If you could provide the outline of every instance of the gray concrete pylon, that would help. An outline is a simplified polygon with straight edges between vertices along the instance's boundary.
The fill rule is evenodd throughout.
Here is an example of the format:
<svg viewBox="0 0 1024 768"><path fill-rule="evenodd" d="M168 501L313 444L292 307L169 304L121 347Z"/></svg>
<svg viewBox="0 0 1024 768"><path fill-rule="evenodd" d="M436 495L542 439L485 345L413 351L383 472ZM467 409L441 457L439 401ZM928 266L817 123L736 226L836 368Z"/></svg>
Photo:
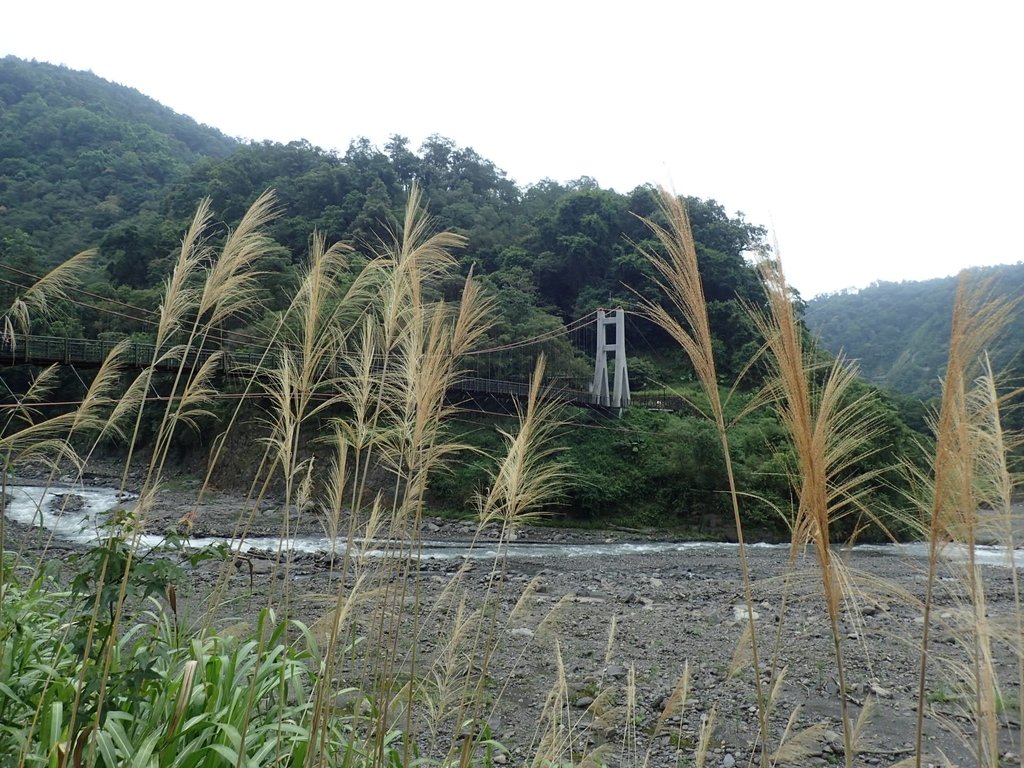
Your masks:
<svg viewBox="0 0 1024 768"><path fill-rule="evenodd" d="M624 318L624 309L619 308L608 312L602 309L597 310L596 328L597 336L594 379L590 389L592 403L621 410L629 405L630 395L625 347ZM609 385L608 352L614 353L611 387ZM608 342L608 327L613 329L614 340Z"/></svg>

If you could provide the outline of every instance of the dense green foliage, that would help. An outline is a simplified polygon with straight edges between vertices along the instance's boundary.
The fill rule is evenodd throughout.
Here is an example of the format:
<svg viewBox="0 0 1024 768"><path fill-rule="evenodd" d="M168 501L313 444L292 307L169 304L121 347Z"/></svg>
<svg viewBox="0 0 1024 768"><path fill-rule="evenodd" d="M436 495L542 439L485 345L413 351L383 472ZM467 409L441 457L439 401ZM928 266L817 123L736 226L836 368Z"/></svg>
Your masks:
<svg viewBox="0 0 1024 768"><path fill-rule="evenodd" d="M920 398L934 397L940 392L940 378L944 373L948 351L952 308L959 278L948 277L924 281L880 282L857 292L844 292L817 297L808 303L804 320L830 352L844 354L859 361L863 375L870 381L900 393ZM1019 379L1024 361L1020 356L1024 341L1024 313L1018 312L993 353L994 366L1012 380ZM982 284L989 281L992 296L1024 297L1024 264L969 270L968 280Z"/></svg>
<svg viewBox="0 0 1024 768"><path fill-rule="evenodd" d="M305 627L297 622L291 628L302 640L287 643L286 623L276 624L270 611L262 612L255 627L243 637L214 634L200 637L182 629L173 604L150 598L137 623L120 636L89 637L89 617L93 607L88 589L63 593L60 582L46 571L20 581L9 570L0 584L0 645L4 650L0 658L0 757L5 765L15 765L24 755L50 758L49 764L113 766L231 766L242 764L301 766L316 736L310 728L310 707L304 696L316 679L308 660L319 651ZM142 593L149 586L171 589L183 572L169 557L154 558L167 572L159 579L140 573L147 564L136 561L129 579ZM341 740L351 719L337 712L328 726L325 751L336 755L354 746ZM104 555L114 552L123 563L128 551L123 541L113 538L86 554L102 563ZM94 734L87 726L103 690L105 706ZM116 594L121 575L100 570L108 575L99 590ZM109 675L104 678L102 655L111 643L113 660ZM76 581L97 576L82 565ZM67 732L71 722L78 722L77 739Z"/></svg>
<svg viewBox="0 0 1024 768"><path fill-rule="evenodd" d="M76 251L97 245L106 229L126 219L156 209L166 187L200 157L223 157L234 149L236 142L167 108L132 89L106 82L94 75L8 56L0 60L0 256L4 260L30 255L42 266L51 266Z"/></svg>
<svg viewBox="0 0 1024 768"><path fill-rule="evenodd" d="M559 521L614 523L625 526L670 528L689 538L731 539L735 536L721 447L713 423L694 410L676 413L630 409L617 421L589 412L567 411L558 443L574 480L554 509ZM737 420L729 433L737 484L745 491L742 506L748 532L762 539L783 539L795 500L790 482L797 464L782 427L771 410L762 408ZM513 420L465 413L452 425L452 440L474 448L457 463L436 474L431 483L435 505L458 515L472 514L475 499L491 480L487 470L503 447L499 429L508 429ZM900 506L899 489L904 485L895 466L903 459L921 460L920 438L904 424L894 401L876 392L870 410L883 427L876 449L847 471L881 473L873 498L876 509ZM888 534L854 512L834 524L836 538L848 538L858 529L861 540L884 540ZM752 404L750 394L738 394L730 401L730 416L735 417ZM682 385L678 390L696 405L704 400L696 384ZM889 535L906 535L903 525L894 523ZM859 385L853 396L869 394L870 386Z"/></svg>
<svg viewBox="0 0 1024 768"><path fill-rule="evenodd" d="M35 320L35 332L86 338L149 338L162 284L171 270L173 252L199 200L208 196L222 221L237 221L259 193L273 187L281 213L268 230L277 245L260 259L262 311L231 319L220 332L233 345L252 346L265 337L295 285L314 230L367 254L391 238L413 179L421 185L436 227L464 234L468 245L459 252L459 273L431 290L455 299L466 274L480 275L496 304L488 345L502 345L555 330L599 307L635 306L639 297L660 302L662 292L642 251L659 251L641 217L658 218L655 190L647 185L622 194L586 177L565 184L548 181L523 189L478 153L435 134L415 151L397 134L382 149L360 138L343 154L325 151L306 142L240 144L167 109L136 92L88 74L7 57L0 62L0 205L5 210L0 226L0 294L12 292L59 259L87 246L99 248L92 274L61 317ZM609 515L645 524L664 523L694 527L722 517L725 505L714 438L696 415L632 414L611 432L582 420L566 439L582 482L562 510L576 520ZM745 307L764 305L764 294L747 255L767 252L764 231L711 200L687 199L721 377L728 382L744 371L761 344ZM736 441L738 466L752 493L766 500L752 503L749 514L769 527L781 524L771 506L788 507L789 495L775 422L768 416L752 420ZM631 315L627 329L633 390L688 388L693 375L673 341L650 323ZM543 349L562 375L585 373L591 351L576 351L557 338ZM470 460L458 482L436 481L435 496L448 487L444 506L462 509L474 485ZM494 375L528 374L536 349L509 352ZM896 422L880 450L907 443L904 427ZM759 369L748 371L745 386L757 386Z"/></svg>
<svg viewBox="0 0 1024 768"><path fill-rule="evenodd" d="M438 229L453 229L469 238L460 258L463 273L482 274L498 298L500 319L492 334L497 344L534 335L602 306L632 305L637 295L657 297L650 267L637 251L650 233L638 219L655 211L653 188L640 187L627 194L603 189L590 177L564 184L548 181L522 190L490 161L444 137L432 136L414 153L402 136L394 136L382 150L361 138L342 156L301 142L236 144L214 131L173 113L136 92L87 74L7 57L0 69L0 98L5 106L0 124L0 204L6 209L0 230L0 262L37 273L81 248L99 247L96 271L88 292L153 310L159 285L169 272L170 255L199 200L208 195L225 222L237 220L259 192L273 187L283 214L270 229L281 249L262 263L267 308L278 311L308 250L309 232L321 231L329 242L345 240L364 252L389 235L413 178L422 186ZM764 230L729 214L714 201L689 200L708 296L719 329L725 365L737 368L755 339L734 298L759 303L759 285L743 254L764 248ZM94 336L145 331L138 312L90 297L57 332ZM649 326L644 333L650 355L669 346Z"/></svg>

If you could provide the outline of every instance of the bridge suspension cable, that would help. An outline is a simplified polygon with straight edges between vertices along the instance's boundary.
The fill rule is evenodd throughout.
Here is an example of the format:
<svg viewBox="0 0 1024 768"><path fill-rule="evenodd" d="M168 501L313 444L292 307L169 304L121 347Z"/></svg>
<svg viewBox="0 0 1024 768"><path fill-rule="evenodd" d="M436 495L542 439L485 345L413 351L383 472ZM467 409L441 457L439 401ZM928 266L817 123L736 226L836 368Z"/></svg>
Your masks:
<svg viewBox="0 0 1024 768"><path fill-rule="evenodd" d="M64 288L65 293L75 293L154 317L137 317L104 307L82 302L65 295L62 299L73 305L100 313L117 317L152 326L159 326L159 320L153 318L159 317L159 311L137 306L87 291L75 286L68 286ZM237 330L223 329L223 335L237 341L262 344L266 340ZM40 276L5 265L0 264L0 268L34 280L41 280ZM25 290L31 287L12 281L0 278L0 284L6 285Z"/></svg>
<svg viewBox="0 0 1024 768"><path fill-rule="evenodd" d="M510 365L524 365L522 361L513 363L517 356L510 354L544 342L572 336L571 345L577 351L561 361L563 369L557 372L549 368L549 376L560 381L563 391L578 390L584 401L608 406L612 400L620 408L629 401L621 320L626 311L619 309L610 312L606 319L604 310L596 310L556 328L531 337L465 353L466 357L482 359L477 373L466 371L470 378L485 376L477 381L485 383L488 392L511 374L513 379L518 377L508 369ZM159 326L159 311L137 306L69 285L65 291L136 312L144 316L134 316L106 307L85 303L65 294L63 299L76 306L150 326ZM37 358L54 357L69 361L74 355L85 356L80 362L89 362L87 353L77 348L89 340L57 339L45 337L32 337L42 348L35 353ZM266 347L266 339L227 329L218 329L219 338ZM616 351L616 369L614 394L608 391L607 374L604 352ZM583 376L578 368L582 363L579 353L592 354L596 349L597 361L593 376ZM0 265L0 269L34 280L43 279L36 275L9 265ZM20 290L32 288L18 282L0 278L0 285L8 285ZM605 327L615 324L615 342L607 342ZM586 387L570 383L574 379L587 379ZM494 356L506 353L504 362L483 356ZM620 397L620 379L625 388L625 398ZM507 385L514 389L519 383L506 380ZM640 313L630 310L629 315L643 317ZM232 357L245 353L230 352ZM136 352L142 347L136 342Z"/></svg>
<svg viewBox="0 0 1024 768"><path fill-rule="evenodd" d="M114 305L141 312L145 314L159 315L158 311L129 304L113 298L104 296L90 292L77 286L67 286L65 290L69 290L89 297L98 299ZM37 281L41 280L43 276L38 275L7 265L0 264L0 268L24 277ZM24 288L28 288L31 286L22 286L18 286Z"/></svg>
<svg viewBox="0 0 1024 768"><path fill-rule="evenodd" d="M537 335L531 338L489 348L465 353L469 355L480 355L517 349L572 333L592 322L596 315L595 311L583 317L572 321L561 328ZM64 292L78 294L155 318L159 317L159 311L127 303L116 299L91 292L76 286L67 286ZM98 306L73 299L69 296L65 296L65 300L76 306L109 315L153 326L159 325L159 320L143 317L136 317L104 307ZM223 329L223 335L238 341L253 343L262 343L265 339L236 330ZM35 281L42 280L42 276L8 265L0 264L1 269ZM30 286L0 278L0 283L26 291Z"/></svg>
<svg viewBox="0 0 1024 768"><path fill-rule="evenodd" d="M79 307L90 309L106 314L108 314L141 323L152 325L158 325L157 321L146 318L135 317L109 309L94 306L74 299L66 295L62 300ZM15 282L0 278L0 284L6 285L18 288L25 289L29 287Z"/></svg>
<svg viewBox="0 0 1024 768"><path fill-rule="evenodd" d="M488 354L521 348L569 334L586 326L596 317L596 311L573 321L560 328L523 340L485 349L466 352L466 356Z"/></svg>
<svg viewBox="0 0 1024 768"><path fill-rule="evenodd" d="M116 299L91 292L79 287L71 285L64 288L65 293L75 293L107 303L153 317L136 317L103 307L79 301L65 295L64 299L75 306L153 326L159 326L159 320L153 318L159 318L160 311L127 303ZM252 343L264 343L266 339L236 330L228 329L223 329L222 334L226 337L232 337L233 340ZM37 281L44 277L6 265L0 264L0 268L27 278ZM0 278L0 283L25 290L32 287Z"/></svg>

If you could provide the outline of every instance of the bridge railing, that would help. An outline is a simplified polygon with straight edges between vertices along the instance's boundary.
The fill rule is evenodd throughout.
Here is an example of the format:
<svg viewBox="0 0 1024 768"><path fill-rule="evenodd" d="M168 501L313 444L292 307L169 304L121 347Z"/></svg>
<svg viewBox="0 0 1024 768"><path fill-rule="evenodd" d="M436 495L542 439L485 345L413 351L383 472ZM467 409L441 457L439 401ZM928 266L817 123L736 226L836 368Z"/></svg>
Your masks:
<svg viewBox="0 0 1024 768"><path fill-rule="evenodd" d="M7 337L0 335L0 365L59 363L71 365L100 366L119 342L19 334ZM223 373L238 375L275 367L280 363L278 353L271 351L221 350L193 350L184 356L172 356L157 363L157 370L173 370L179 367L196 368L218 352L223 356L219 368ZM453 383L451 389L521 398L529 395L530 377L523 376L519 380L499 379L482 376L470 371L459 375ZM580 405L591 403L590 378L553 374L544 382L544 395ZM151 364L157 351L155 345L145 342L131 342L123 352L122 363L141 369ZM321 374L328 378L336 378L345 366L335 359L325 363Z"/></svg>
<svg viewBox="0 0 1024 768"><path fill-rule="evenodd" d="M517 381L491 378L469 374L465 374L456 378L450 389L476 393L499 395L524 398L529 394L531 383L525 377ZM546 380L542 386L542 397L553 398L576 404L590 404L592 397L589 386L591 380L577 377L555 377Z"/></svg>
<svg viewBox="0 0 1024 768"><path fill-rule="evenodd" d="M103 360L115 346L117 342L15 334L0 338L0 354L13 363L22 362L92 363Z"/></svg>
<svg viewBox="0 0 1024 768"><path fill-rule="evenodd" d="M58 363L93 366L101 364L120 342L105 340L94 340L19 334L11 336L0 336L0 364L23 364ZM194 368L210 359L215 354L221 353L224 359L222 369L227 372L238 372L257 369L261 363L266 367L277 363L277 355L248 351L207 349L202 351L190 350L186 355L170 356L157 363L157 368L163 370L175 369L182 365L188 368ZM154 361L157 350L155 345L147 342L131 342L127 346L121 359L123 363L135 367L146 367Z"/></svg>

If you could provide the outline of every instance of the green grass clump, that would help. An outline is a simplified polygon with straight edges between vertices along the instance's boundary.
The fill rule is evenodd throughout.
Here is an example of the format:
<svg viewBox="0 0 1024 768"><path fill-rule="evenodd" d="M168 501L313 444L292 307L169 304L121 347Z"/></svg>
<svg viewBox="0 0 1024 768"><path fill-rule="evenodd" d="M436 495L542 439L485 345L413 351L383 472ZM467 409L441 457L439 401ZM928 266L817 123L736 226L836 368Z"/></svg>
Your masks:
<svg viewBox="0 0 1024 768"><path fill-rule="evenodd" d="M259 765L303 765L311 739L308 694L314 684L316 645L303 625L294 624L296 640L286 641L288 627L268 610L262 610L254 628L242 635L193 636L180 632L167 602L153 599L127 630L111 642L104 711L93 720L103 667L80 656L81 630L71 594L58 591L53 579L39 574L23 586L17 578L8 578L3 596L3 656L0 668L0 718L3 722L0 759L6 766L41 759L53 764L196 766L232 766L253 761ZM350 726L349 715L339 712L331 724L328 751L335 760L351 746L344 733ZM74 721L93 723L75 736L69 729Z"/></svg>

